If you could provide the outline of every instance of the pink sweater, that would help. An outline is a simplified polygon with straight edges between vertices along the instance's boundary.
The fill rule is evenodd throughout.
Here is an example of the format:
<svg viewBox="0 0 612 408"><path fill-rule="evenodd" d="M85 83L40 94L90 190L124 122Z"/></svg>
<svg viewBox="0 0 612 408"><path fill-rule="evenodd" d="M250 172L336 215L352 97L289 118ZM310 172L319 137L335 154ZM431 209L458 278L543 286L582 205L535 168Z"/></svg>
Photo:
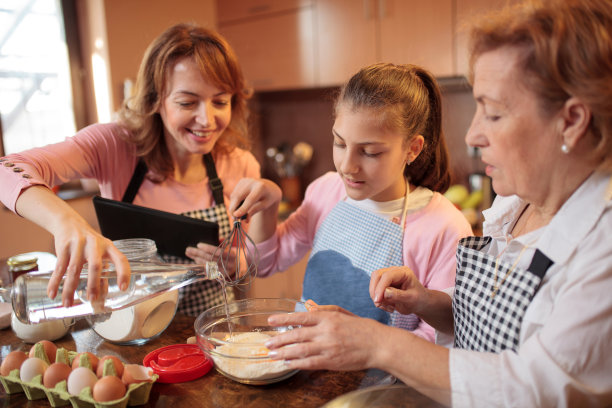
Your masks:
<svg viewBox="0 0 612 408"><path fill-rule="evenodd" d="M441 194L435 192L430 202L423 209L410 214L406 218L404 227L403 252L404 265L410 267L426 288L442 290L453 286L455 282L456 260L455 256L458 240L464 237L472 235L472 230L465 218L457 208ZM261 258L258 272L259 276L264 277L278 271L283 271L301 259L312 247L316 232L323 221L337 203L345 197L346 193L341 179L336 172L329 172L311 183L307 189L303 203L287 220L278 226L275 234L267 241L260 243L257 247ZM414 333L431 341L434 341L434 329L422 321Z"/></svg>
<svg viewBox="0 0 612 408"><path fill-rule="evenodd" d="M102 197L121 200L133 173L137 160L134 147L120 137L126 133L126 129L115 123L90 125L62 142L7 156L7 162L12 163L12 168L0 164L0 201L11 210L15 212L15 202L23 190L33 185L45 185L49 187L82 178L92 178L98 180ZM134 200L134 204L175 213L207 208L213 204L212 192L208 185L208 178L200 182L192 184L179 183L171 177L157 185L148 179L144 180ZM231 154L218 156L215 163L218 174L223 183L225 202L229 205L229 196L238 181L243 177L260 178L260 166L251 153L241 149L235 149ZM23 172L14 172L15 167L23 169ZM24 178L23 174L28 174L32 178Z"/></svg>

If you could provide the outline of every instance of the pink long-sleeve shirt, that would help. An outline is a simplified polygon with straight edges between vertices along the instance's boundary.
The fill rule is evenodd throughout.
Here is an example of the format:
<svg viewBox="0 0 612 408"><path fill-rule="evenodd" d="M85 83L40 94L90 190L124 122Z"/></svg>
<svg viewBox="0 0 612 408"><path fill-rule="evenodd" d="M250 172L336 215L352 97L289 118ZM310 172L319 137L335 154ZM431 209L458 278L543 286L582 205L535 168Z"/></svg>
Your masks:
<svg viewBox="0 0 612 408"><path fill-rule="evenodd" d="M134 146L122 138L128 130L116 123L89 125L63 142L6 156L0 167L0 200L10 210L15 211L15 204L22 191L33 185L45 185L49 187L82 178L92 178L98 180L101 196L120 201L133 174L137 159ZM134 200L133 204L175 213L180 213L197 209L209 208L214 202L207 178L197 183L188 184L179 182L170 177L159 184L145 178ZM254 156L250 152L237 148L229 154L216 157L215 164L218 175L223 184L226 207L229 203L229 196L238 181L243 177L260 178L260 167ZM15 168L22 169L16 173Z"/></svg>
<svg viewBox="0 0 612 408"><path fill-rule="evenodd" d="M434 193L429 203L423 208L406 216L404 227L403 248L404 265L410 267L426 288L440 290L454 286L455 281L456 261L455 255L458 241L463 237L472 235L472 230L465 218L457 208L441 194ZM306 191L305 198L299 208L284 222L279 225L271 238L257 245L260 258L258 276L267 276L278 271L283 271L302 258L312 247L316 232L324 220L338 202L344 199L346 192L342 181L337 173L331 172L322 176L309 185ZM421 321L414 333L431 341L434 341L434 331L432 327Z"/></svg>

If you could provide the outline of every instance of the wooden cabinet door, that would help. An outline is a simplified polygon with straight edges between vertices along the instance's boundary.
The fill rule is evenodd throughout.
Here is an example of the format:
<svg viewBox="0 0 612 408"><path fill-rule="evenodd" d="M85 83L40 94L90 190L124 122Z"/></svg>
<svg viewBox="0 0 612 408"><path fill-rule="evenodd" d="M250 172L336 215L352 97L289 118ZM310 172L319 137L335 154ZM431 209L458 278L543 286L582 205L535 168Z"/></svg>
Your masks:
<svg viewBox="0 0 612 408"><path fill-rule="evenodd" d="M223 24L228 22L255 17L268 15L272 13L293 11L299 8L312 6L314 0L219 0L217 3L217 16L219 24Z"/></svg>
<svg viewBox="0 0 612 408"><path fill-rule="evenodd" d="M456 74L468 76L469 72L469 67L468 32L470 20L480 14L489 12L497 9L501 9L504 5L509 4L516 3L516 0L456 0L455 44L456 68Z"/></svg>
<svg viewBox="0 0 612 408"><path fill-rule="evenodd" d="M420 65L427 69L437 76L446 76L454 74L453 61L453 28L452 0L379 0L380 61L404 64L408 63Z"/></svg>
<svg viewBox="0 0 612 408"><path fill-rule="evenodd" d="M302 8L294 12L275 14L234 24L228 24L220 26L219 30L234 48L237 54L247 80L257 90L272 90L311 87L315 85L314 26L314 17L312 8Z"/></svg>
<svg viewBox="0 0 612 408"><path fill-rule="evenodd" d="M376 0L317 0L316 4L317 51L318 83L322 86L335 86L345 82L362 67L377 61L376 48Z"/></svg>

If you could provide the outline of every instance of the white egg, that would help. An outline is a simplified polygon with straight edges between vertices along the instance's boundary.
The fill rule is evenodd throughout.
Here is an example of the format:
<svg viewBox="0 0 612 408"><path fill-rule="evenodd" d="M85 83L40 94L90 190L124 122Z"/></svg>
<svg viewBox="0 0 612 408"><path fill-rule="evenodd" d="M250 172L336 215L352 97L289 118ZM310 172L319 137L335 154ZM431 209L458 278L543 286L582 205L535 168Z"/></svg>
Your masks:
<svg viewBox="0 0 612 408"><path fill-rule="evenodd" d="M45 361L36 357L32 357L25 360L22 364L20 368L20 379L24 382L28 382L38 375L43 375L45 370L47 369L48 365Z"/></svg>
<svg viewBox="0 0 612 408"><path fill-rule="evenodd" d="M78 395L84 388L89 387L93 389L93 387L97 380L96 374L90 369L86 367L78 367L73 369L69 376L67 380L67 389L70 394L74 395Z"/></svg>

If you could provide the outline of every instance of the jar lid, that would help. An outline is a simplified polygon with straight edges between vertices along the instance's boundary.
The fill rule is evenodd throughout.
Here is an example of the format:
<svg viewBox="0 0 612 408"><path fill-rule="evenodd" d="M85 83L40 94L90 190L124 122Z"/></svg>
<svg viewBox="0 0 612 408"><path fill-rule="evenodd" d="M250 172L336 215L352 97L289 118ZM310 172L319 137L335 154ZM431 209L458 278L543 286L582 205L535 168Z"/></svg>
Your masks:
<svg viewBox="0 0 612 408"><path fill-rule="evenodd" d="M7 265L10 267L28 267L35 266L38 260L38 256L34 253L25 253L23 254L19 254L11 257L7 259Z"/></svg>
<svg viewBox="0 0 612 408"><path fill-rule="evenodd" d="M158 382L165 383L174 383L190 381L198 378L204 375L212 368L213 364L211 360L207 357L197 345L191 344L177 344L159 348L147 354L143 360L143 365L152 368L155 374L159 374Z"/></svg>

